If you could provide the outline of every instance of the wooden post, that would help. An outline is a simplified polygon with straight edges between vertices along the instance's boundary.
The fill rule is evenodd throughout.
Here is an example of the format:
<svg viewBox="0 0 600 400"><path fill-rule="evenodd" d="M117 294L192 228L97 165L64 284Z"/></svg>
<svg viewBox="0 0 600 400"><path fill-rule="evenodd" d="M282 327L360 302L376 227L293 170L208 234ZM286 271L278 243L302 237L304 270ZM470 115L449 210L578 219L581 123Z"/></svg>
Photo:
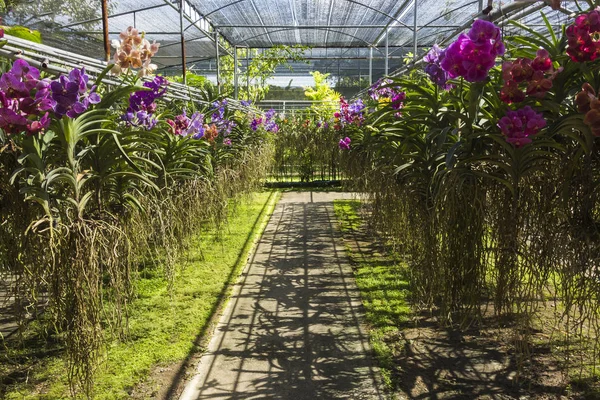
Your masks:
<svg viewBox="0 0 600 400"><path fill-rule="evenodd" d="M102 11L103 31L104 48L105 54L105 61L109 63L111 58L110 51L109 27L108 24L108 0L101 0Z"/></svg>

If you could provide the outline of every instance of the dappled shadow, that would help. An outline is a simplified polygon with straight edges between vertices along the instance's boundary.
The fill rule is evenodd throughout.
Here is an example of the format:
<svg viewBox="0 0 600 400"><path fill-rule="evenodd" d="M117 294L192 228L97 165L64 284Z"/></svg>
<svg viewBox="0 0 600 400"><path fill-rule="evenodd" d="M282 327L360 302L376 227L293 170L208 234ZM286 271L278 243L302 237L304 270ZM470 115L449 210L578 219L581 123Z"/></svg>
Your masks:
<svg viewBox="0 0 600 400"><path fill-rule="evenodd" d="M196 349L200 347L206 339L207 331L212 325L211 323L206 323L203 328L196 336L194 340L194 345L186 357L177 367L173 375L170 379L170 383L164 392L159 394L159 398L168 399L176 398L177 393L181 392L186 376L186 370L190 367L196 353ZM224 302L233 282L235 281L235 275L238 271L238 268L231 268L230 272L226 281L226 285L222 287L217 300L212 307L210 315L215 317L218 310L222 307ZM259 224L270 202L266 201L253 223L252 227L245 239L244 245L240 248L244 249L254 239L255 231ZM237 266L245 255L241 250L233 265Z"/></svg>
<svg viewBox="0 0 600 400"><path fill-rule="evenodd" d="M566 376L552 356L549 344L534 339L539 332L532 331L531 343L527 344L531 352L531 358L522 358L520 365L514 347L514 329L516 320L510 317L494 315L492 306L482 305L482 316L467 328L443 326L440 316L430 311L417 312L413 310L411 317L399 307L390 311L384 308L371 307L369 314L371 325L386 329L385 344L391 348L391 359L385 360L398 393L412 399L565 399ZM377 284L360 290L378 292L384 301L397 301L396 294L409 289L406 269L400 268L388 255L390 250L377 239L378 235L364 226L344 230L344 239L352 251L352 259L361 265L361 269L379 268ZM391 272L382 274L380 270L388 268Z"/></svg>
<svg viewBox="0 0 600 400"><path fill-rule="evenodd" d="M540 359L548 353L546 346L532 346L531 350L535 354L530 361L544 367L541 375L533 378L531 372L535 370L529 362L517 366L517 358L511 347L500 336L501 332L493 332L489 324L481 329L460 330L441 327L435 320L423 318L417 321L417 325L403 327L397 340L399 347L395 360L401 388L414 399L480 399L559 398L564 391L564 383L560 369L557 364L548 358ZM503 326L502 331L509 329Z"/></svg>
<svg viewBox="0 0 600 400"><path fill-rule="evenodd" d="M380 397L367 339L360 325L362 311L358 291L351 277L352 273L333 225L331 200L319 201L324 197L307 195L297 198L286 196L272 217L241 285L241 290L232 297L232 304L219 327L207 354L202 359L194 390L186 390L183 398L210 399L240 399L263 398L292 399L368 399Z"/></svg>

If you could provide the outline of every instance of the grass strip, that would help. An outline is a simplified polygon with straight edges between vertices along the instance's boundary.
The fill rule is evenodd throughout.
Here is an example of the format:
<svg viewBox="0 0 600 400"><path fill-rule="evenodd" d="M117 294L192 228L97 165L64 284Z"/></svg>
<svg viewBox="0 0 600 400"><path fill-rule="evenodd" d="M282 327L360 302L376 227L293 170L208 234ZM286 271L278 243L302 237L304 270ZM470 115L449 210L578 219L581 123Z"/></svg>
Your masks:
<svg viewBox="0 0 600 400"><path fill-rule="evenodd" d="M390 253L377 244L372 234L368 233L364 222L361 218L361 211L362 203L358 200L334 200L334 209L344 240L345 248L353 266L356 283L360 291L361 297L365 310L371 346L376 355L384 383L389 390L397 390L399 377L395 361L396 356L402 352L398 348L401 325L406 323L411 315L411 310L407 301L408 291L408 280L406 276L406 266L401 263Z"/></svg>
<svg viewBox="0 0 600 400"><path fill-rule="evenodd" d="M154 366L185 360L201 349L202 337L210 333L211 320L217 311L222 308L230 294L232 285L240 274L255 244L259 239L280 196L279 192L262 192L254 195L246 202L237 206L232 216L220 232L215 228L208 229L191 239L189 249L179 262L173 290L169 293L167 280L158 271L154 276L145 273L136 283L137 296L130 306L129 327L129 341L114 341L108 346L104 363L99 367L95 388L95 399L129 399L135 386L146 379ZM36 361L26 382L14 386L11 392L6 394L6 399L61 399L70 397L66 375L66 367L61 357L55 356Z"/></svg>

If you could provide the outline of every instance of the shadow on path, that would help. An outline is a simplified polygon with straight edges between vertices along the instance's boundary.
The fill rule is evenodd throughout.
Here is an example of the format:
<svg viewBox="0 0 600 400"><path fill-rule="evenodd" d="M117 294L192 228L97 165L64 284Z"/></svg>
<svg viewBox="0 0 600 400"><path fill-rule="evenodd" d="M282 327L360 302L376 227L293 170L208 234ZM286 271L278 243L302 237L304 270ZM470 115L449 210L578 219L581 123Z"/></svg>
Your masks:
<svg viewBox="0 0 600 400"><path fill-rule="evenodd" d="M239 287L232 297L212 340L207 353L202 357L197 374L187 386L181 399L242 399L265 398L290 399L368 399L381 398L366 336L361 326L362 310L358 291L334 224L332 199L342 195L321 193L287 193L283 197L271 219Z"/></svg>

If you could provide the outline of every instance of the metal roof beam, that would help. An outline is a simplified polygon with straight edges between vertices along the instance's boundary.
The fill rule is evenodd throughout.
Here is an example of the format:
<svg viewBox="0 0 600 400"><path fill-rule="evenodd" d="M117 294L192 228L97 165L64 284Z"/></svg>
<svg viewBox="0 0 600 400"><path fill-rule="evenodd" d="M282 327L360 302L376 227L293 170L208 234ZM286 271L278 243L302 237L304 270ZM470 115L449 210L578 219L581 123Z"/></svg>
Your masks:
<svg viewBox="0 0 600 400"><path fill-rule="evenodd" d="M479 1L481 0L477 0L470 2L463 5L459 7L453 9L440 15L424 25L418 28L420 29L424 28L429 27L433 28L438 26L432 25L433 21L434 22L449 15L454 12L463 8L477 4L479 7Z"/></svg>
<svg viewBox="0 0 600 400"><path fill-rule="evenodd" d="M186 64L187 65L191 63L206 61L213 59L214 59L214 57L208 58L202 57L204 58L200 58L187 61ZM167 65L164 67L158 69L162 70L170 68L178 69L182 67L182 63L178 63L180 64L173 64ZM189 71L194 70L189 68L188 68ZM180 57L176 57L174 58L178 58Z"/></svg>
<svg viewBox="0 0 600 400"><path fill-rule="evenodd" d="M372 45L363 39L354 35L349 34L338 30L330 29L324 27L322 28L311 28L317 30L324 30L332 32L351 37L355 39L364 43L368 47ZM259 37L273 33L283 32L290 31L296 29L296 27L288 27L284 29L279 29L272 31L268 31L268 30L264 33L259 34L243 40L245 42L255 39ZM351 48L358 47L360 46L349 46ZM234 44L239 46L239 43ZM257 47L252 46L253 49ZM334 46L338 48L340 46Z"/></svg>
<svg viewBox="0 0 600 400"><path fill-rule="evenodd" d="M335 49L354 49L358 48L363 49L367 49L373 47L371 44L362 44L364 45L335 45L331 46L317 45L310 46L310 49L314 50L319 49L330 49L328 50ZM252 46L252 49L267 49L272 48L269 46ZM390 44L390 49L399 47L403 46L394 45ZM365 43L369 42L363 41Z"/></svg>
<svg viewBox="0 0 600 400"><path fill-rule="evenodd" d="M184 11L183 15L186 20L191 24L195 26L198 31L199 31L212 41L216 46L220 46L211 36L210 32L204 30L197 26L197 21L193 21L190 16L189 16ZM173 4L170 0L163 0L167 6L168 5L175 10L179 12L179 8ZM203 15L187 0L182 0L187 3L189 7L194 9L199 16ZM233 56L230 52L222 46L221 46L226 54ZM207 20L207 22L214 30L215 26L211 22ZM233 47L232 43L225 37L223 37L229 44Z"/></svg>
<svg viewBox="0 0 600 400"><path fill-rule="evenodd" d="M271 45L275 45L270 37L269 32L265 27L264 29L264 22L261 17L259 12L253 0L250 0L252 7L256 14L261 25L265 31L265 33Z"/></svg>
<svg viewBox="0 0 600 400"><path fill-rule="evenodd" d="M333 60L336 61L342 58L345 60L367 60L371 57L367 56L343 56L337 55L339 56L309 56L303 57L302 56L303 60L312 61L329 61ZM261 58L264 60L278 60L278 58L265 57L267 58ZM390 58L395 59L402 59L402 56L390 56ZM383 57L374 57L373 60L383 60ZM161 56L167 58L177 58L177 56ZM250 58L251 61L256 58ZM291 57L287 60L293 60ZM214 57L209 58L214 60ZM421 47L426 47L425 45ZM349 48L349 50L353 48Z"/></svg>
<svg viewBox="0 0 600 400"><path fill-rule="evenodd" d="M206 14L207 17L212 14L220 11L227 7L232 6L241 2L246 1L244 0L238 0L228 4L227 4L216 9Z"/></svg>
<svg viewBox="0 0 600 400"><path fill-rule="evenodd" d="M402 26L412 29L413 28L409 26L400 21L393 16L382 11L376 8L363 3L357 0L340 0L345 1L359 6L364 7L370 10L385 16L390 19L394 21ZM210 12L209 14L216 13L214 12L220 11L230 6L243 2L248 0L238 0L223 6L217 9ZM258 16L260 21L261 21L261 25L255 27L263 27L264 25L257 10L253 0L249 0L251 3ZM217 26L220 28L223 26Z"/></svg>
<svg viewBox="0 0 600 400"><path fill-rule="evenodd" d="M330 0L330 5L328 15L327 28L331 29L332 28L331 24L331 20L333 12L333 10L334 0ZM329 31L326 32L325 42L325 46L327 46L328 42Z"/></svg>
<svg viewBox="0 0 600 400"><path fill-rule="evenodd" d="M160 31L150 31L148 32L143 32L147 35L180 35L179 31L168 32ZM103 34L103 31L91 31L75 30L77 31L70 32L68 33L75 34ZM109 31L109 34L113 34L118 35L122 32L116 31Z"/></svg>
<svg viewBox="0 0 600 400"><path fill-rule="evenodd" d="M214 41L209 38L205 37L200 37L202 38L196 38L188 40L186 40L186 43L201 41L203 41L210 42L214 44ZM175 42L165 44L161 44L160 49L162 49L173 46L178 45L179 45L179 41Z"/></svg>
<svg viewBox="0 0 600 400"><path fill-rule="evenodd" d="M264 27L270 29L283 29L287 28L292 29L328 29L332 28L337 29L369 29L378 28L385 29L388 25L307 25L293 26L280 24L282 25L265 25ZM264 26L248 25L219 25L218 29L237 28L244 28L253 29L262 28ZM418 26L418 28L422 28L427 27L436 28L459 27L459 25L427 25ZM413 31L413 27L399 26L395 25L388 28L393 29L407 29Z"/></svg>
<svg viewBox="0 0 600 400"><path fill-rule="evenodd" d="M401 7L397 11L394 16L394 20L390 20L383 28L381 32L379 33L375 39L374 45L377 46L384 36L387 36L389 32L389 28L397 25L392 25L401 18L402 18L404 13L408 12L412 3L412 1L416 2L416 0L405 0ZM412 30L413 29L405 24L404 23L404 27L408 27Z"/></svg>
<svg viewBox="0 0 600 400"><path fill-rule="evenodd" d="M362 6L385 16L391 20L393 20L389 22L395 22L401 25L402 26L412 29L412 28L396 18L396 17L370 6L356 0L343 0L357 5L358 5Z"/></svg>
<svg viewBox="0 0 600 400"><path fill-rule="evenodd" d="M150 6L137 9L119 13L108 15L108 18L118 17L138 12L140 12L167 6L168 4L161 4L159 5ZM74 22L72 23L60 26L57 28L69 28L75 26L93 22L101 21L103 17L98 17L100 18L95 18L87 20Z"/></svg>

